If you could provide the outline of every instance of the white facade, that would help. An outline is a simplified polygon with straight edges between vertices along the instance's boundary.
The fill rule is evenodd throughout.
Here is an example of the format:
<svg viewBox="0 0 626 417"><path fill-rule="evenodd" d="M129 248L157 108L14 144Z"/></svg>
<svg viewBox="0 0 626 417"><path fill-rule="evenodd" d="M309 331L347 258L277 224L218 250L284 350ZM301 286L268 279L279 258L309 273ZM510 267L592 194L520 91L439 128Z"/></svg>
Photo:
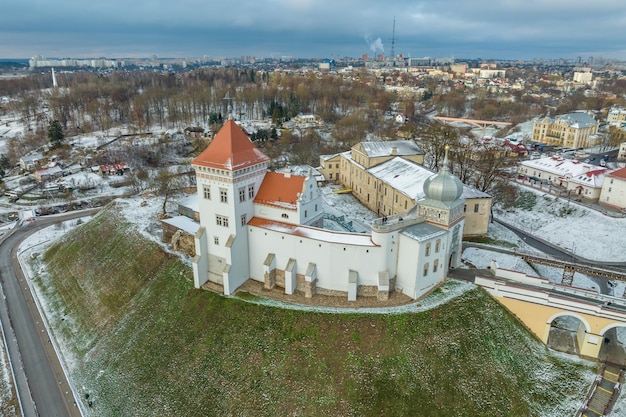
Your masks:
<svg viewBox="0 0 626 417"><path fill-rule="evenodd" d="M267 172L269 159L257 150L232 121L228 121L209 146L192 164L196 171L199 200L200 228L196 234L196 255L193 261L194 285L199 288L209 281L223 286L224 294L231 294L248 279L262 282L266 288L282 287L287 295L299 291L309 298L317 294L342 295L353 301L358 295L375 296L384 299L395 289L413 298L418 298L433 290L444 280L448 268L459 266L464 199L461 195L463 187L454 183L452 195L446 188L454 178L446 167L435 179L431 188L445 193L445 201L438 201L432 197L420 200L422 204L400 215L386 217L373 221L371 234L337 232L314 227L322 223L324 213L321 194L314 176L296 177L289 174ZM438 213L435 222L426 221L421 212Z"/></svg>
<svg viewBox="0 0 626 417"><path fill-rule="evenodd" d="M573 77L573 81L577 83L582 83L584 84L591 83L592 79L592 73L590 72L574 72Z"/></svg>
<svg viewBox="0 0 626 417"><path fill-rule="evenodd" d="M532 180L568 187L568 181L571 179L593 171L602 171L606 168L600 168L592 164L581 162L577 160L572 160L556 156L531 160L521 161L518 167L518 173L528 177Z"/></svg>
<svg viewBox="0 0 626 417"><path fill-rule="evenodd" d="M622 168L611 172L606 175L601 192L599 202L608 206L622 210L626 208L626 168Z"/></svg>
<svg viewBox="0 0 626 417"><path fill-rule="evenodd" d="M626 160L626 142L624 142L620 144L620 146L618 154L617 159L621 161Z"/></svg>

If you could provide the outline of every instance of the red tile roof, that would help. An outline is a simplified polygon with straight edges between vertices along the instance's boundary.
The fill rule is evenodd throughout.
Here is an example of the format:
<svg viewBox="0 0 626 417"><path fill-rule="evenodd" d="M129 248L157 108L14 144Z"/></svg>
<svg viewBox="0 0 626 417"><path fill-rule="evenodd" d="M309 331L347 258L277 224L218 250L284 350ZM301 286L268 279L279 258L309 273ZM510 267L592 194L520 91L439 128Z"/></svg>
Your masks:
<svg viewBox="0 0 626 417"><path fill-rule="evenodd" d="M626 167L624 167L611 172L606 175L610 177L615 177L623 179L626 179Z"/></svg>
<svg viewBox="0 0 626 417"><path fill-rule="evenodd" d="M305 177L292 175L287 178L284 173L271 172L267 172L253 202L257 203L275 206L293 210L296 210L296 202L298 197L298 193L302 193L305 179Z"/></svg>
<svg viewBox="0 0 626 417"><path fill-rule="evenodd" d="M192 165L197 165L212 168L232 170L236 170L267 161L270 159L262 152L255 147L246 134L233 120L228 120L220 130L206 149L196 158L192 161Z"/></svg>

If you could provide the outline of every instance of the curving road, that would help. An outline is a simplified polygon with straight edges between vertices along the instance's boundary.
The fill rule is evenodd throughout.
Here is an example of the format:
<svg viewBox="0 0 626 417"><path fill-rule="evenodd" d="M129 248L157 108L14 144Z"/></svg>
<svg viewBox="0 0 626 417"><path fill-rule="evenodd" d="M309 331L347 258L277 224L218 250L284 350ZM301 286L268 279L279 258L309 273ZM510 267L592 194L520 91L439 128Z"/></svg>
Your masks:
<svg viewBox="0 0 626 417"><path fill-rule="evenodd" d="M82 413L65 374L33 297L27 280L22 271L17 258L17 252L19 245L25 238L43 228L68 220L95 214L100 209L91 209L57 216L40 217L31 225L17 227L0 242L0 290L4 301L0 306L0 319L7 344L7 351L12 365L16 390L22 411L23 417L51 416L66 417L81 417Z"/></svg>
<svg viewBox="0 0 626 417"><path fill-rule="evenodd" d="M500 224L513 232L527 244L538 250L542 253L565 261L569 261L586 264L593 266L611 266L626 270L626 264L623 262L606 262L594 261L580 257L573 253L549 243L525 231L499 219L494 218L495 222ZM604 294L611 294L612 288L609 284L609 280L593 276L588 276L588 278L596 283L599 293ZM514 250L494 248L488 249L517 256ZM472 244L464 242L464 246L472 246ZM464 275L462 279L468 279ZM477 248L481 245L475 245Z"/></svg>

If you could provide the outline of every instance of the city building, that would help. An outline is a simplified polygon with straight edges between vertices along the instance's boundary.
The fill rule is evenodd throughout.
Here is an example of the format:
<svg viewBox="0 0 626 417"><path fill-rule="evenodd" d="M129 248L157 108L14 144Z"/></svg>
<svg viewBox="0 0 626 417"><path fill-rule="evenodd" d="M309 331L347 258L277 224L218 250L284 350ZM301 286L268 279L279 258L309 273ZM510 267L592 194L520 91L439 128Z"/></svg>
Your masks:
<svg viewBox="0 0 626 417"><path fill-rule="evenodd" d="M624 142L620 144L620 145L617 158L618 160L622 161L626 160L626 142Z"/></svg>
<svg viewBox="0 0 626 417"><path fill-rule="evenodd" d="M601 193L599 201L602 204L622 210L626 208L626 167L609 172L606 174Z"/></svg>
<svg viewBox="0 0 626 417"><path fill-rule="evenodd" d="M530 181L553 185L570 189L569 182L574 179L592 172L604 171L607 168L601 168L592 164L581 162L575 159L569 159L555 156L537 159L521 161L518 166L518 173L522 178Z"/></svg>
<svg viewBox="0 0 626 417"><path fill-rule="evenodd" d="M572 148L582 148L594 145L594 136L598 130L599 124L593 117L584 112L575 112L557 116L553 118L548 117L535 121L533 125L532 141L557 146Z"/></svg>
<svg viewBox="0 0 626 417"><path fill-rule="evenodd" d="M620 107L612 107L609 111L607 115L607 123L612 124L618 123L626 121L626 109L624 109Z"/></svg>

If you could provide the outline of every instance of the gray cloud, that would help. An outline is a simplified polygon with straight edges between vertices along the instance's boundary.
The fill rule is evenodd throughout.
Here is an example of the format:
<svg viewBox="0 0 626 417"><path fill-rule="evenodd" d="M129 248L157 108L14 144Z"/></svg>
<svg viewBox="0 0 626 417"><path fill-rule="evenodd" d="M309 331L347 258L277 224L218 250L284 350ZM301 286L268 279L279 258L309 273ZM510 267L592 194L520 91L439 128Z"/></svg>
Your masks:
<svg viewBox="0 0 626 417"><path fill-rule="evenodd" d="M274 51L299 57L356 56L390 52L393 20L396 19L395 52L410 56L444 56L497 58L572 57L582 54L602 55L608 58L626 59L626 41L622 34L626 21L626 9L620 0L597 0L593 2L577 0L507 0L503 1L429 0L393 0L383 3L378 0L242 0L228 5L223 2L195 0L166 1L156 0L89 2L82 0L58 0L54 2L35 0L21 0L3 4L0 22L0 57L28 57L34 54L50 56L158 56L243 55L267 56Z"/></svg>

